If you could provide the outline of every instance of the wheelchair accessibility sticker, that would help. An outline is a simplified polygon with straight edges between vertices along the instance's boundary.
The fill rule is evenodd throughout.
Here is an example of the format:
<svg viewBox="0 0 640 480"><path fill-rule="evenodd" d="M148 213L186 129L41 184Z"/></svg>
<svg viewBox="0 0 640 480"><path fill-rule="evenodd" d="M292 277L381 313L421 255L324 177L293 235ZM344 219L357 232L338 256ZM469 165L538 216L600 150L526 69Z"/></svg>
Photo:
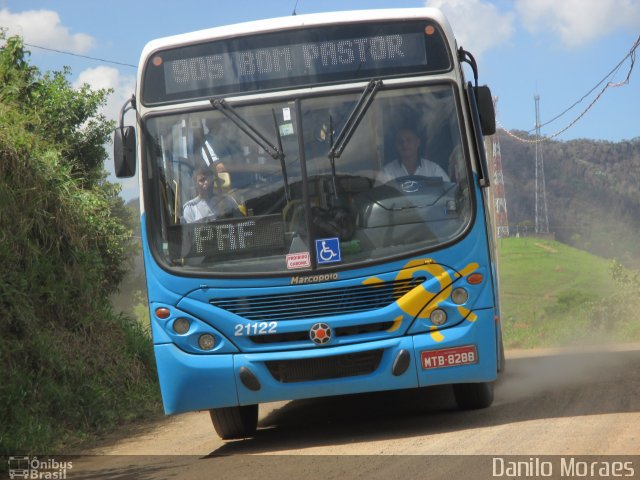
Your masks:
<svg viewBox="0 0 640 480"><path fill-rule="evenodd" d="M332 237L334 238L319 239L315 241L317 261L318 264L326 264L341 261L341 257L340 246L338 237Z"/></svg>

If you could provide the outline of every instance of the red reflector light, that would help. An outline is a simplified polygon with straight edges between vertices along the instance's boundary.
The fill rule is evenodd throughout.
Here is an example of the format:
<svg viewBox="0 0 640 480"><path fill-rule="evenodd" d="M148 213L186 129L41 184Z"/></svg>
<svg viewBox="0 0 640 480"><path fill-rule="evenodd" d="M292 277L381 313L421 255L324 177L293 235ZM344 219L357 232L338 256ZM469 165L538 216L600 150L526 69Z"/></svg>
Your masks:
<svg viewBox="0 0 640 480"><path fill-rule="evenodd" d="M467 277L467 282L470 284L474 285L482 283L483 279L483 275L479 273L473 273Z"/></svg>
<svg viewBox="0 0 640 480"><path fill-rule="evenodd" d="M157 317L161 319L165 319L169 317L170 315L170 310L167 308L162 307L157 309L156 309L155 313Z"/></svg>

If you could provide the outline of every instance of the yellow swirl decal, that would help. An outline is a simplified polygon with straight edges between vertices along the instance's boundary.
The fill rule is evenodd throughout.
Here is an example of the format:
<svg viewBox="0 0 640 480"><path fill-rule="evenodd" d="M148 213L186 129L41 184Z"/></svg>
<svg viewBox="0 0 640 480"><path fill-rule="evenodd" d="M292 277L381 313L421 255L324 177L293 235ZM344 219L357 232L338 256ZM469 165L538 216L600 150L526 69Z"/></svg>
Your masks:
<svg viewBox="0 0 640 480"><path fill-rule="evenodd" d="M442 333L438 331L437 327L431 325L430 330L430 334L433 340L437 342L441 342L443 341L445 337Z"/></svg>
<svg viewBox="0 0 640 480"><path fill-rule="evenodd" d="M393 324L390 328L386 330L389 334L390 333L394 332L400 328L402 321L404 317L402 315L400 316L399 316L394 320Z"/></svg>
<svg viewBox="0 0 640 480"><path fill-rule="evenodd" d="M479 269L479 264L474 262L468 264L458 272L450 272L430 258L409 261L397 274L395 281L409 280L417 276L426 276L427 280L403 295L399 288L394 291L397 305L411 321L415 318L428 319L433 311L444 301L450 297L454 280L467 276ZM458 313L469 322L475 322L478 318L476 314L464 307L457 306ZM373 287L382 286L385 282L378 277L373 276L364 280L361 284ZM435 342L442 342L445 338L436 326L430 325L429 333ZM400 315L395 318L390 328L385 331L390 333L397 331L402 325L405 315ZM427 285L437 288L436 292L429 291ZM435 279L437 283L428 280Z"/></svg>

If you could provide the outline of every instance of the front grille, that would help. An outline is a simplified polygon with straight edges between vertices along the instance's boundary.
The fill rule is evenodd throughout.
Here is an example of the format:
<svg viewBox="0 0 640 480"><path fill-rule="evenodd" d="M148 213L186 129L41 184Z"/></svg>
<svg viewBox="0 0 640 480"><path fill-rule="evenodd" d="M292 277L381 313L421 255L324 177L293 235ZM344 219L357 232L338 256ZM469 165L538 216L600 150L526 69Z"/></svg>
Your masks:
<svg viewBox="0 0 640 480"><path fill-rule="evenodd" d="M309 359L270 361L264 362L274 379L281 383L292 383L308 381L340 378L364 375L374 372L378 368L383 352L382 348L366 352Z"/></svg>
<svg viewBox="0 0 640 480"><path fill-rule="evenodd" d="M303 331L301 332L296 332L280 333L264 335L260 335L250 336L249 338L253 343L260 344L266 344L310 340L309 333L308 331Z"/></svg>
<svg viewBox="0 0 640 480"><path fill-rule="evenodd" d="M370 333L379 332L387 330L391 328L394 324L394 322L380 322L369 324L348 326L342 327L338 327L335 329L337 337L356 335Z"/></svg>
<svg viewBox="0 0 640 480"><path fill-rule="evenodd" d="M327 316L340 315L363 312L382 308L392 303L426 280L424 276L409 279L379 283L370 285L359 285L337 288L270 295L238 297L223 299L213 299L209 302L215 306L247 319L257 321L264 321L296 319L308 319Z"/></svg>

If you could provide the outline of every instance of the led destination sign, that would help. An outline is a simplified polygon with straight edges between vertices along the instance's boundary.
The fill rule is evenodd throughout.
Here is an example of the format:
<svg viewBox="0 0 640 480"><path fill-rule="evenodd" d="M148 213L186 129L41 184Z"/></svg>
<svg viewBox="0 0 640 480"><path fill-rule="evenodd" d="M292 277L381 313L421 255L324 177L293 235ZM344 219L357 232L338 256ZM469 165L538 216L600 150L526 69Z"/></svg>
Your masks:
<svg viewBox="0 0 640 480"><path fill-rule="evenodd" d="M300 77L320 73L334 73L347 72L360 68L368 69L389 66L403 67L426 63L423 35L415 34L398 34L365 38L348 39L337 41L312 42L279 47L248 50L169 61L165 63L165 75L166 93L172 93L203 89L209 86L217 87L235 84L249 84L289 77Z"/></svg>
<svg viewBox="0 0 640 480"><path fill-rule="evenodd" d="M212 97L217 95L283 88L412 73L444 71L450 68L449 55L439 29L429 22L404 22L343 25L248 36L176 48L152 55L145 71L143 89L143 101L148 104Z"/></svg>

